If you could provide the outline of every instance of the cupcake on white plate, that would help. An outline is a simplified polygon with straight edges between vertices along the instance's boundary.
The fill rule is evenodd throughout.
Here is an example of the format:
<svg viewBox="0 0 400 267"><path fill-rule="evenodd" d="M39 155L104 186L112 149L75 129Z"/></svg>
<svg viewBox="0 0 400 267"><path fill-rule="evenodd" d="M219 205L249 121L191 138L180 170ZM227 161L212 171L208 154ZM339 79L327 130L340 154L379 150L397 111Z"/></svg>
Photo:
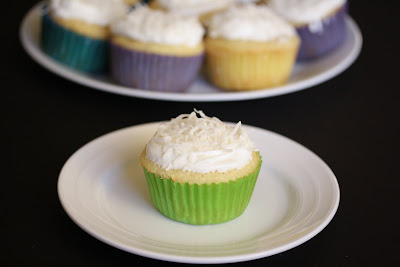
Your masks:
<svg viewBox="0 0 400 267"><path fill-rule="evenodd" d="M203 60L204 52L203 39L204 29L197 17L187 16L152 9L147 6L138 6L130 14L112 25L111 50L111 73L115 81L123 85L144 90L164 92L182 92L188 88L197 76Z"/></svg>
<svg viewBox="0 0 400 267"><path fill-rule="evenodd" d="M41 46L44 52L51 57L59 62L77 70L97 74L104 73L108 70L110 23L122 17L128 12L129 6L125 4L124 0L52 0L47 4L45 4L42 20L41 42Z"/></svg>
<svg viewBox="0 0 400 267"><path fill-rule="evenodd" d="M147 144L140 157L140 162L143 167L150 195L154 205L162 214L171 219L186 223L199 225L223 223L235 219L245 211L250 201L258 176L262 162L260 153L248 136L240 121L235 125L226 124L215 117L208 117L201 111L196 110L189 114L183 114L160 125L157 131Z"/></svg>
<svg viewBox="0 0 400 267"><path fill-rule="evenodd" d="M316 59L336 49L345 41L346 33L346 28L347 0L268 0L267 5L273 10L292 24L296 29L301 40L301 43L298 56L298 60L302 61Z"/></svg>

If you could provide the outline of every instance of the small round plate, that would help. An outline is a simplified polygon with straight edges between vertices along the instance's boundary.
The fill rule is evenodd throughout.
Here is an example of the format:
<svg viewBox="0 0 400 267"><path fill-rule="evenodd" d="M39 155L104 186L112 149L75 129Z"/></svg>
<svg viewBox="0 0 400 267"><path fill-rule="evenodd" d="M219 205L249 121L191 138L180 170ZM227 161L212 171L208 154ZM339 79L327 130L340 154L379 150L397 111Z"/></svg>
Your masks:
<svg viewBox="0 0 400 267"><path fill-rule="evenodd" d="M155 132L159 123L149 123L119 130L100 137L84 146L71 156L62 169L58 182L58 194L63 207L72 220L84 230L96 238L110 245L128 252L160 260L188 263L224 263L245 261L265 257L288 250L301 244L315 236L331 221L338 207L340 194L337 181L332 171L320 158L303 146L285 137L266 130L250 126L244 126L260 151L263 158L263 163L253 195L247 208L241 216L229 222L215 225L196 226L173 221L160 214L152 204L143 171L139 165L138 158L145 145Z"/></svg>
<svg viewBox="0 0 400 267"><path fill-rule="evenodd" d="M22 22L20 29L20 38L23 46L27 53L36 61L44 67L60 76L80 84L96 89L112 93L135 97L172 101L201 101L205 102L212 101L233 101L263 98L281 95L294 92L314 86L330 79L341 73L346 69L355 61L359 54L362 46L362 35L356 23L349 17L346 18L347 34L346 42L335 51L319 59L306 63L296 63L287 84L281 86L267 89L245 92L230 92L217 89L208 83L203 77L199 76L192 86L185 93L171 93L148 91L135 88L131 88L119 85L107 76L95 76L76 71L59 63L43 53L39 46L39 39L41 28L40 24L41 18L41 8L43 1L32 8L26 15Z"/></svg>

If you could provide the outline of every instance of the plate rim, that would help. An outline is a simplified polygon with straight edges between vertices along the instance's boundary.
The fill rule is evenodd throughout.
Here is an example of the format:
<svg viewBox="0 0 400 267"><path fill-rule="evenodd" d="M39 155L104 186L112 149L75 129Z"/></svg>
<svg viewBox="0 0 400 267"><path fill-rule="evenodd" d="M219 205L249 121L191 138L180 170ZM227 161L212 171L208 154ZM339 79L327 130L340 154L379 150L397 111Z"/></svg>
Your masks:
<svg viewBox="0 0 400 267"><path fill-rule="evenodd" d="M288 94L307 89L327 81L343 72L353 64L361 52L363 40L361 32L355 21L348 15L346 17L346 24L348 28L354 35L355 41L351 51L340 63L317 75L304 80L268 89L264 89L247 92L243 91L239 92L227 92L223 91L215 93L171 93L147 91L135 88L131 88L112 83L94 78L69 68L55 61L48 56L44 54L35 42L32 42L29 36L32 34L29 30L29 21L37 17L41 6L46 1L41 1L32 7L25 15L20 25L19 34L20 40L24 49L30 57L40 65L49 71L63 78L95 90L132 97L157 100L185 102L191 102L195 101L208 102L237 101L258 99Z"/></svg>
<svg viewBox="0 0 400 267"><path fill-rule="evenodd" d="M64 195L63 184L66 178L64 174L69 166L76 156L89 147L93 146L94 142L101 142L102 139L110 138L119 134L124 131L134 131L134 128L153 127L165 121L159 121L146 123L130 126L109 132L94 139L88 142L76 150L67 160L60 171L57 183L57 191L59 200L64 210L70 219L84 231L95 238L109 245L127 252L138 255L154 259L173 262L201 264L213 264L242 262L271 256L294 248L306 242L314 237L318 234L331 222L339 207L340 199L340 190L338 181L334 173L326 163L321 158L308 148L297 142L283 135L259 127L243 124L244 127L252 128L273 136L277 137L302 149L304 153L311 155L329 174L328 179L332 186L333 198L331 204L331 209L326 211L324 215L325 219L320 222L317 227L306 234L286 244L267 250L236 255L222 256L190 256L176 255L158 251L129 246L111 238L103 236L80 221L74 215L71 207L68 206L68 203Z"/></svg>

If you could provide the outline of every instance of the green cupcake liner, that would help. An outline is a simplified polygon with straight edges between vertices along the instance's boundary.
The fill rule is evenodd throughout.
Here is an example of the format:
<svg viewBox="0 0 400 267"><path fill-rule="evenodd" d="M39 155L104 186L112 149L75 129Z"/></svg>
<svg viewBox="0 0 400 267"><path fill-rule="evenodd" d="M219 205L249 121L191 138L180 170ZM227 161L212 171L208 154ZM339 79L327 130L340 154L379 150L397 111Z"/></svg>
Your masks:
<svg viewBox="0 0 400 267"><path fill-rule="evenodd" d="M108 69L109 53L109 43L108 41L91 38L79 34L60 26L51 18L49 14L44 14L42 18L42 23L41 46L44 52L55 60L74 69L89 73L100 74L106 73Z"/></svg>
<svg viewBox="0 0 400 267"><path fill-rule="evenodd" d="M247 207L251 198L261 166L261 159L258 167L255 171L247 176L228 183L196 184L180 183L174 182L170 179L165 179L148 171L143 167L152 201L155 207L165 216L173 220L196 225L219 224L235 219L243 213Z"/></svg>

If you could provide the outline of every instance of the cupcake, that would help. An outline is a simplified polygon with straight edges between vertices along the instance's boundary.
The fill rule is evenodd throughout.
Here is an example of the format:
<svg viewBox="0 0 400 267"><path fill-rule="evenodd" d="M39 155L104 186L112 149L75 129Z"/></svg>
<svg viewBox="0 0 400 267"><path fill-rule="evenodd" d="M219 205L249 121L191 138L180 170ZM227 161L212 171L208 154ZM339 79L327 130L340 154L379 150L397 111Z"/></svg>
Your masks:
<svg viewBox="0 0 400 267"><path fill-rule="evenodd" d="M303 61L315 59L320 57L334 50L344 42L346 34L346 27L345 20L347 12L347 7L346 0L268 0L268 6L297 28L296 29L301 40L301 43L298 55L298 60Z"/></svg>
<svg viewBox="0 0 400 267"><path fill-rule="evenodd" d="M299 39L293 26L282 19L265 6L259 6L252 4L245 5L237 5L222 13L217 14L211 18L208 28L208 34L204 41L206 50L206 75L210 82L216 86L223 89L236 91L243 90L254 90L267 88L277 86L285 83L291 73L297 53L299 44Z"/></svg>
<svg viewBox="0 0 400 267"><path fill-rule="evenodd" d="M244 212L251 198L261 166L261 156L239 122L234 126L226 124L214 117L208 117L201 111L196 110L190 114L183 114L160 125L157 131L145 147L140 157L140 162L143 167L151 198L154 205L162 214L171 219L185 223L199 225L223 223L235 219Z"/></svg>
<svg viewBox="0 0 400 267"><path fill-rule="evenodd" d="M203 24L207 24L207 21L210 16L218 12L222 11L226 9L233 4L235 0L151 0L149 2L149 6L155 9L161 9L169 12L173 12L185 15L194 16L192 15L198 16L200 20Z"/></svg>
<svg viewBox="0 0 400 267"><path fill-rule="evenodd" d="M158 10L153 10L146 6L139 6L132 11L128 16L112 25L111 50L111 73L114 80L118 83L127 86L145 90L165 92L181 92L187 89L197 76L198 72L203 60L204 54L203 38L204 30L202 26L196 17L184 17L177 14L168 13Z"/></svg>
<svg viewBox="0 0 400 267"><path fill-rule="evenodd" d="M106 72L108 68L109 48L109 42L110 31L109 26L112 21L119 18L127 13L128 7L123 0L52 0L45 8L42 20L41 47L45 53L57 61L77 70L92 73L101 74Z"/></svg>

